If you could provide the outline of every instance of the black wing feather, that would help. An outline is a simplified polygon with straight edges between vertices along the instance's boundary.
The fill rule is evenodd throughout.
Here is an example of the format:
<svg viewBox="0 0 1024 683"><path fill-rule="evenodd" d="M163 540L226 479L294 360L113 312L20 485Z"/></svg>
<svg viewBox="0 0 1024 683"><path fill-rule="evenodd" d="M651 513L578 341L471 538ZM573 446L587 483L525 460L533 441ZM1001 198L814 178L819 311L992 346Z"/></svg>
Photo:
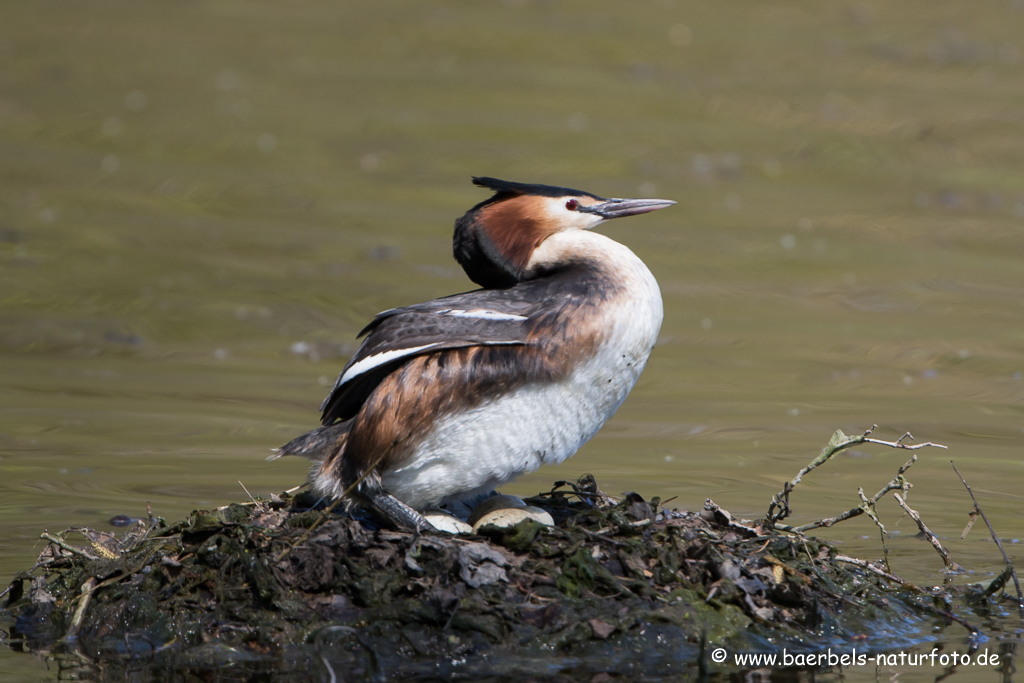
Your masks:
<svg viewBox="0 0 1024 683"><path fill-rule="evenodd" d="M536 307L537 303L508 295L511 290L504 290L498 295L492 290L477 290L466 293L382 312L359 333L367 336L340 374L336 384L321 406L322 422L326 424L353 417L370 394L386 376L413 357L446 349L491 345L520 345L528 343L529 315ZM364 360L368 367L346 378L346 374ZM486 311L497 315L490 317L470 313L476 311ZM379 356L383 362L375 365L371 359Z"/></svg>
<svg viewBox="0 0 1024 683"><path fill-rule="evenodd" d="M386 376L416 356L448 349L483 346L532 344L531 335L541 326L554 326L564 311L576 308L584 301L598 302L608 290L599 273L582 269L569 268L542 278L518 283L508 289L481 289L382 312L359 333L367 337L342 371L334 387L321 406L323 425L355 416L367 398ZM505 319L453 315L452 311L489 311ZM388 352L393 355L379 358L379 362L368 361L366 367L346 378L346 374L361 362Z"/></svg>

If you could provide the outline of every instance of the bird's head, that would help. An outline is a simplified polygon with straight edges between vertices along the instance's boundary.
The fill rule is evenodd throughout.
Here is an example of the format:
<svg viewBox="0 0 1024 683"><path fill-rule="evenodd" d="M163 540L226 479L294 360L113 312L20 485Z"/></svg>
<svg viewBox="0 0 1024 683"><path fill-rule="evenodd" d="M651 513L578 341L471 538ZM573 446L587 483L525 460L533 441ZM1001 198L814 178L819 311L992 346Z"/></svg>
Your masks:
<svg viewBox="0 0 1024 683"><path fill-rule="evenodd" d="M534 251L552 235L565 231L590 229L606 220L645 213L673 205L674 201L657 199L609 199L583 191L549 185L520 183L485 177L473 177L474 184L495 191L494 195L472 208L456 221L453 243L454 255L471 280L486 288L507 288L531 276L529 265Z"/></svg>

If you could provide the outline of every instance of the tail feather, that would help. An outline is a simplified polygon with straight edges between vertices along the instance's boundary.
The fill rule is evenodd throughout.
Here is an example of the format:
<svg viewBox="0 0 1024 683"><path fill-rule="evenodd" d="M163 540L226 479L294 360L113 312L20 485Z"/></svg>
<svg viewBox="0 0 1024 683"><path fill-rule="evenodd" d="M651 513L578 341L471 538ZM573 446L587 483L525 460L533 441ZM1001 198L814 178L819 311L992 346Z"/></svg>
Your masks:
<svg viewBox="0 0 1024 683"><path fill-rule="evenodd" d="M275 449L273 455L268 459L274 459L289 455L297 455L316 461L322 461L333 454L344 448L351 425L350 420L326 426L320 427L294 439L279 448Z"/></svg>

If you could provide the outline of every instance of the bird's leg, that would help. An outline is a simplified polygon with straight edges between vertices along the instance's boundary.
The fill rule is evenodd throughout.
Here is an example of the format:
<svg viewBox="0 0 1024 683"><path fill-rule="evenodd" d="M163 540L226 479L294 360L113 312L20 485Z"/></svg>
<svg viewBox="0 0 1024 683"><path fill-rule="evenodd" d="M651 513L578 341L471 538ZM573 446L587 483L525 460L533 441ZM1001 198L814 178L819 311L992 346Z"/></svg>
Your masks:
<svg viewBox="0 0 1024 683"><path fill-rule="evenodd" d="M344 450L335 452L334 461L325 460L321 470L327 467L336 470L340 469L341 478L346 486L343 496L351 495L357 504L370 508L399 529L405 529L417 533L421 530L435 528L419 512L387 492L382 485L380 473L376 468L383 456L378 457L368 468L362 469L350 459L345 457Z"/></svg>
<svg viewBox="0 0 1024 683"><path fill-rule="evenodd" d="M382 490L375 491L365 491L361 493L373 509L397 527L417 532L424 529L430 529L434 527L418 512L398 499Z"/></svg>

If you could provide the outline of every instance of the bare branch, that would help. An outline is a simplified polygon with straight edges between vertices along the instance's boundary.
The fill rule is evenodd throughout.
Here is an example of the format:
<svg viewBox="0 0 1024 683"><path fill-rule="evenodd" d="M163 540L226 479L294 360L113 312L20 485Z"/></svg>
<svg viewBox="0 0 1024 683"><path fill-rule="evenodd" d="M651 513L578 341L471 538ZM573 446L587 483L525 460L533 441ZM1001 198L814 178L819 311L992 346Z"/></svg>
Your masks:
<svg viewBox="0 0 1024 683"><path fill-rule="evenodd" d="M95 577L89 577L82 585L79 599L79 603L64 639L72 639L76 637L83 621L87 610L97 585L97 581Z"/></svg>
<svg viewBox="0 0 1024 683"><path fill-rule="evenodd" d="M836 561L855 565L868 570L891 581L914 588L922 592L921 589L907 582L901 578L877 567L867 561L843 555L837 555L833 558Z"/></svg>
<svg viewBox="0 0 1024 683"><path fill-rule="evenodd" d="M62 539L52 535L47 532L43 532L39 537L43 539L55 544L66 551L71 553L80 555L90 560L94 560L98 559L96 556L80 548L68 544Z"/></svg>
<svg viewBox="0 0 1024 683"><path fill-rule="evenodd" d="M885 533L884 528L878 520L875 510L876 503L889 491L896 490L907 491L912 485L903 478L904 473L916 462L917 457L915 453L904 465L900 467L893 479L870 499L865 498L862 489L858 490L862 500L862 504L834 517L820 520L796 527L782 524L775 524L773 528L792 533L802 533L815 528L827 528L839 522L867 513Z"/></svg>
<svg viewBox="0 0 1024 683"><path fill-rule="evenodd" d="M883 553L883 560L886 570L891 573L892 571L888 558L888 545L886 541L888 536L888 532L878 517L875 505L879 496L870 500L864 495L863 488L858 487L858 495L862 501L862 507L867 515L868 515L879 529ZM886 488L882 492L892 489Z"/></svg>
<svg viewBox="0 0 1024 683"><path fill-rule="evenodd" d="M969 493L974 504L974 510L982 517L989 529L992 538L1002 554L1005 563L1012 575L1014 582L1018 598L1018 604L1022 617L1024 617L1024 595L1022 595L1021 587L1013 565L1003 547L991 524L981 509L975 497L971 488L957 469L952 460L951 465ZM970 524L964 533L965 536L969 528ZM973 515L971 525L974 518Z"/></svg>
<svg viewBox="0 0 1024 683"><path fill-rule="evenodd" d="M795 528L777 524L791 514L792 510L789 505L789 494L807 473L825 463L841 451L862 443L871 443L906 450L917 450L928 446L946 449L944 445L927 442L909 445L902 442L906 439L914 439L908 431L895 441L886 441L869 437L878 425L874 425L860 436L850 437L838 429L833 435L829 443L814 460L798 472L794 478L785 484L783 490L773 496L766 516L769 523L782 531L791 531ZM810 526L805 525L806 529L827 526L861 514L865 511L863 507L858 507L829 520L823 520ZM901 468L892 482L871 500L875 501L890 490L903 487L902 475L917 458L913 458Z"/></svg>
<svg viewBox="0 0 1024 683"><path fill-rule="evenodd" d="M909 589L919 593L927 593L927 591L890 573L886 572L866 561L843 555L837 555L834 559L837 561L855 565L861 567L887 579L898 583ZM979 629L966 620L951 612L941 609L934 605L929 608L936 614L950 620L960 624L966 628L973 636L980 633Z"/></svg>
<svg viewBox="0 0 1024 683"><path fill-rule="evenodd" d="M866 511L861 507L855 507L834 517L820 520L796 527L783 524L776 524L775 528L782 531L801 534L809 530L817 528L827 528L837 523L862 514Z"/></svg>
<svg viewBox="0 0 1024 683"><path fill-rule="evenodd" d="M931 442L926 442L910 445L903 444L902 441L905 438L913 438L911 434L907 432L896 441L892 442L868 438L863 438L861 442L871 443L888 446L894 448L899 448L907 450L917 450L926 447L934 447L944 449L949 448L944 445Z"/></svg>
<svg viewBox="0 0 1024 683"><path fill-rule="evenodd" d="M920 517L919 513L911 508L900 494L896 493L894 497L899 504L916 523L921 532L925 535L941 557L948 571L957 573L965 571L961 566L956 563L942 546L935 534L928 528Z"/></svg>

